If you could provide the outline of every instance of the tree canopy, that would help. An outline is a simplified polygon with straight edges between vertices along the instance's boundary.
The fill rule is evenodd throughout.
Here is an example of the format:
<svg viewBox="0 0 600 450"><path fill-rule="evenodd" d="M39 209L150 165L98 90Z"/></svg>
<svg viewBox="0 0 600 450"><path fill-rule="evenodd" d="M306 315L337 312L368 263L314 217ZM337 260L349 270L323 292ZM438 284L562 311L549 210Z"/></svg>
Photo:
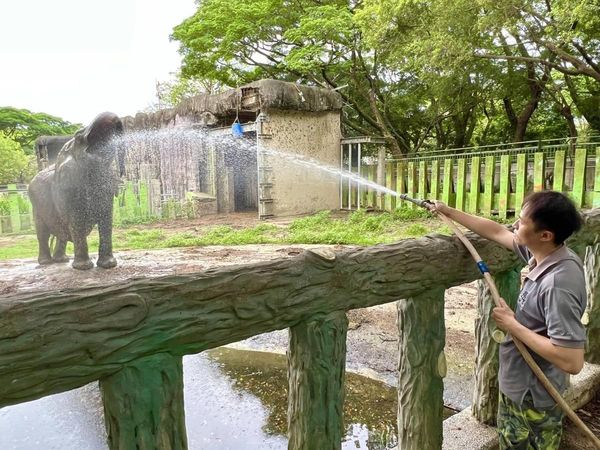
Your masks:
<svg viewBox="0 0 600 450"><path fill-rule="evenodd" d="M25 109L20 109L12 107L0 107L0 135L19 143L26 154L33 154L33 143L39 136L48 135L69 135L74 133L83 125L77 124L73 124L60 118L44 113L35 113Z"/></svg>
<svg viewBox="0 0 600 450"><path fill-rule="evenodd" d="M575 136L582 118L596 131L600 133L600 5L589 0L381 0L346 1L338 0L243 0L233 3L222 0L202 0L195 14L173 29L172 39L179 41L182 58L181 79L202 80L232 87L263 78L272 78L336 89L344 98L343 123L347 135L380 135L387 139L394 155L406 154L433 147L455 147L520 140Z"/></svg>

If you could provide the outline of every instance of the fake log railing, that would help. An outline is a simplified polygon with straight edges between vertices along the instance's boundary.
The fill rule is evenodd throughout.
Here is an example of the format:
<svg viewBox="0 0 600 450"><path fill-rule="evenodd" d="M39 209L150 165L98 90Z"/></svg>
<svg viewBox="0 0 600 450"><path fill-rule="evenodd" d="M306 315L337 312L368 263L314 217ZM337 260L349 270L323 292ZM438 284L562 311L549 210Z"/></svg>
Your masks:
<svg viewBox="0 0 600 450"><path fill-rule="evenodd" d="M327 250L306 252L295 258L209 270L201 273L133 280L112 286L14 295L0 302L0 407L79 387L100 379L110 449L187 449L183 405L182 355L196 353L273 330L290 328L288 421L290 449L335 449L341 446L346 329L345 311L399 300L399 405L398 424L401 449L436 449L441 447L443 378L445 374L443 296L446 288L480 278L479 272L461 243L455 237L434 236L336 253ZM517 259L511 253L484 239L468 235L493 273L503 280L499 285L501 294L515 291ZM489 387L489 377L494 377L489 324L484 316L478 325L478 373L487 372L486 378L477 382ZM585 214L586 226L570 243L582 256L587 246L594 244L600 230L600 209ZM494 400L486 389L477 388L473 406L484 422Z"/></svg>

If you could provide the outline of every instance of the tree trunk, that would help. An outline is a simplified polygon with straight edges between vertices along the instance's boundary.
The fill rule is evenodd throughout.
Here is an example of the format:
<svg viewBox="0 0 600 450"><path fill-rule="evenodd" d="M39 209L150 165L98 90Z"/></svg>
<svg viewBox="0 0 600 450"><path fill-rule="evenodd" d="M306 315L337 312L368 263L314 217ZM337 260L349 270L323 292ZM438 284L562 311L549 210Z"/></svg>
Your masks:
<svg viewBox="0 0 600 450"><path fill-rule="evenodd" d="M475 323L476 358L475 371L475 379L472 404L471 408L473 416L480 422L495 426L498 403L498 381L497 377L499 365L498 356L498 345L492 338L492 334L497 328L491 314L494 304L493 298L487 284L482 280L478 280L478 313ZM494 276L494 280L501 296L514 309L520 286L520 270L514 269Z"/></svg>
<svg viewBox="0 0 600 450"><path fill-rule="evenodd" d="M587 295L587 305L584 322L587 322L587 345L585 357L588 362L596 364L600 363L600 243L587 247L584 261Z"/></svg>
<svg viewBox="0 0 600 450"><path fill-rule="evenodd" d="M108 445L111 450L187 450L187 442L184 411L182 357L161 353L136 360L113 375L100 379L100 385L104 406L105 425L108 433Z"/></svg>
<svg viewBox="0 0 600 450"><path fill-rule="evenodd" d="M343 414L346 349L346 338L348 323L347 317L343 311L337 311L324 316L308 320L290 328L289 340L288 367L289 392L288 399L288 433L289 439L288 450L307 450L316 449L331 450L340 449L343 432Z"/></svg>
<svg viewBox="0 0 600 450"><path fill-rule="evenodd" d="M398 448L405 450L432 450L441 448L442 441L443 401L443 379L446 374L446 364L443 350L445 345L444 304L444 289L439 287L425 292L418 296L398 301L399 353L398 376Z"/></svg>

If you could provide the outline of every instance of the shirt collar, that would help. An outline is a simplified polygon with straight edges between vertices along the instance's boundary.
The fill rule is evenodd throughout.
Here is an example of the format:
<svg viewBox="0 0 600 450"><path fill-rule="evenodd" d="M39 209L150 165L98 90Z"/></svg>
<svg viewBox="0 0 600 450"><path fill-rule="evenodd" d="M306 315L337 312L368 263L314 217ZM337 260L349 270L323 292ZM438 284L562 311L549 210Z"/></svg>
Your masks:
<svg viewBox="0 0 600 450"><path fill-rule="evenodd" d="M540 264L538 265L534 257L530 258L529 263L529 272L525 277L531 280L535 281L549 268L553 266L562 260L573 259L567 247L563 244L554 251L544 258Z"/></svg>

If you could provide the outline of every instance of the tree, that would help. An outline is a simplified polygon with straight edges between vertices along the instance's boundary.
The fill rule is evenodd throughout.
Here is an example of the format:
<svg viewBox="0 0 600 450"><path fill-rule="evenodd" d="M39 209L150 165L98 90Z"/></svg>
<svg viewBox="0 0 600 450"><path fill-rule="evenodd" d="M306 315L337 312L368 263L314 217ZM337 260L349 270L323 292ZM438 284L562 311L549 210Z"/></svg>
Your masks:
<svg viewBox="0 0 600 450"><path fill-rule="evenodd" d="M217 81L228 86L236 86L263 78L271 78L314 85L337 90L346 104L342 116L343 124L348 134L376 134L387 138L394 155L405 154L421 143L431 128L423 119L423 112L429 105L422 101L408 103L400 97L404 94L415 101L419 95L419 82L410 73L400 74L380 62L378 50L366 45L354 18L358 3L341 0L300 0L292 2L285 0L247 0L233 4L225 0L208 0L201 2L196 13L175 28L171 38L180 42L183 58L182 75Z"/></svg>
<svg viewBox="0 0 600 450"><path fill-rule="evenodd" d="M25 154L19 143L4 136L0 135L0 184L6 184L20 182L28 182L35 172L35 165L34 158Z"/></svg>
<svg viewBox="0 0 600 450"><path fill-rule="evenodd" d="M48 135L69 135L74 133L83 125L77 124L73 124L60 118L44 113L33 113L26 109L21 109L10 107L0 107L0 135L19 143L26 154L33 154L33 143L39 136Z"/></svg>

